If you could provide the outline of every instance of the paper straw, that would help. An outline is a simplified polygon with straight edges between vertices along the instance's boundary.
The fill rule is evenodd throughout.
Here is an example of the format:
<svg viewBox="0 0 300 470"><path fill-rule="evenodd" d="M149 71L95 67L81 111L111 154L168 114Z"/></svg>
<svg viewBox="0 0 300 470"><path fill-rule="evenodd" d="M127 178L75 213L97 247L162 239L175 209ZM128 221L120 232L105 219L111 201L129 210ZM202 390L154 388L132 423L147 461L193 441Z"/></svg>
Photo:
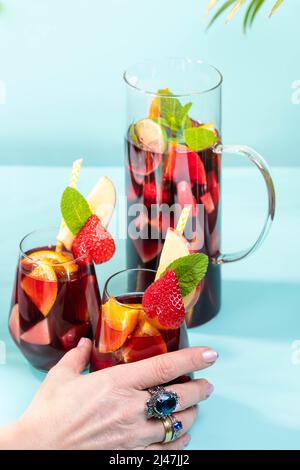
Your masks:
<svg viewBox="0 0 300 470"><path fill-rule="evenodd" d="M191 205L187 206L182 209L180 217L176 227L176 231L181 232L179 233L183 234L188 218L191 210Z"/></svg>
<svg viewBox="0 0 300 470"><path fill-rule="evenodd" d="M78 181L81 168L83 161L83 159L78 159L73 162L73 164L69 182L69 187L74 188L76 188ZM62 219L60 226L59 234L66 226L66 222ZM62 249L63 245L58 239L57 245L57 249L58 251Z"/></svg>

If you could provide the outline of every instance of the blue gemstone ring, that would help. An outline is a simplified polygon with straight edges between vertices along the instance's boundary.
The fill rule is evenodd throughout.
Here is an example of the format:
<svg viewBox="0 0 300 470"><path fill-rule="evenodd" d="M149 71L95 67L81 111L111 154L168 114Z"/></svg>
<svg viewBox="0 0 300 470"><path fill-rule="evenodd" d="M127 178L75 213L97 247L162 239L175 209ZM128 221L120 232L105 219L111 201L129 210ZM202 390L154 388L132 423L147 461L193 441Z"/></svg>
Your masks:
<svg viewBox="0 0 300 470"><path fill-rule="evenodd" d="M177 439L180 433L180 432L183 428L182 422L178 420L172 415L171 415L162 419L163 427L164 425L165 435L165 439L164 437L163 443L167 443L173 441Z"/></svg>
<svg viewBox="0 0 300 470"><path fill-rule="evenodd" d="M177 392L167 391L163 386L158 386L147 389L151 396L147 402L145 411L146 415L149 419L153 417L161 419L164 418L174 412L177 407L179 403L179 398Z"/></svg>

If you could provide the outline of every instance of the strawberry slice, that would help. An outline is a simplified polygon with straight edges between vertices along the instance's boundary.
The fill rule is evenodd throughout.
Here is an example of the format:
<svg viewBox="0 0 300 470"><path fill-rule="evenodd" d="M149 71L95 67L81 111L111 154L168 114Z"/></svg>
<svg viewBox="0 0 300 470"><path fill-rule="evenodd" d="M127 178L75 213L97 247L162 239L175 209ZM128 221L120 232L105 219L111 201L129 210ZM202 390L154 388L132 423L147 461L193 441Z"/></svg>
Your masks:
<svg viewBox="0 0 300 470"><path fill-rule="evenodd" d="M150 285L146 290L143 296L142 305L149 321L158 329L176 329L180 327L184 320L185 316L185 311L183 302L177 277L173 270L169 269L162 277Z"/></svg>
<svg viewBox="0 0 300 470"><path fill-rule="evenodd" d="M198 154L192 151L184 145L171 141L168 147L168 153L164 170L164 179L171 181L178 182L182 180L189 181L192 183L206 184L206 175L204 166Z"/></svg>
<svg viewBox="0 0 300 470"><path fill-rule="evenodd" d="M122 349L121 352L122 358L125 363L134 362L168 352L167 351L166 342L158 330L149 322L144 314L141 314L138 326L131 337Z"/></svg>
<svg viewBox="0 0 300 470"><path fill-rule="evenodd" d="M36 267L28 274L24 276L21 282L21 286L26 294L45 317L48 315L56 300L58 288L57 285L57 277L54 269L48 263L42 263Z"/></svg>
<svg viewBox="0 0 300 470"><path fill-rule="evenodd" d="M207 213L210 214L215 210L215 208L213 200L211 195L209 191L208 193L206 193L200 197L201 201L204 205Z"/></svg>
<svg viewBox="0 0 300 470"><path fill-rule="evenodd" d="M14 340L18 343L20 342L20 324L19 305L15 304L12 309L9 321L9 328L12 336Z"/></svg>
<svg viewBox="0 0 300 470"><path fill-rule="evenodd" d="M82 258L77 260L78 263L87 264L93 260L96 264L101 264L111 259L115 252L115 244L113 239L109 232L103 227L99 218L95 215L89 216L89 218L74 240L72 247L73 254L75 258Z"/></svg>
<svg viewBox="0 0 300 470"><path fill-rule="evenodd" d="M113 298L110 298L102 307L99 347L99 352L102 353L114 352L124 344L128 337L135 329L139 318L140 308L135 308L134 304L129 306L120 304Z"/></svg>
<svg viewBox="0 0 300 470"><path fill-rule="evenodd" d="M51 339L48 320L46 317L45 319L37 323L32 327L21 335L21 340L22 340L29 343L39 345L46 345L50 344L51 340Z"/></svg>

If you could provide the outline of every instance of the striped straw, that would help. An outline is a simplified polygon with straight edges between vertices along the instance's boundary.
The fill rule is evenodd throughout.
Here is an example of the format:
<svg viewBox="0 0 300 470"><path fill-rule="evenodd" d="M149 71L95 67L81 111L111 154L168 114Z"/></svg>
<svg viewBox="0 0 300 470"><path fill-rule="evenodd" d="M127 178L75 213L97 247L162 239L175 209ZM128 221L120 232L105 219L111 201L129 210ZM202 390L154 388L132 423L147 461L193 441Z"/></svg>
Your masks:
<svg viewBox="0 0 300 470"><path fill-rule="evenodd" d="M78 159L73 162L73 164L69 182L69 187L74 188L76 188L78 181L81 168L83 161L83 159ZM66 222L62 219L59 232L61 232L66 226ZM57 251L61 251L63 244L58 240L57 245Z"/></svg>
<svg viewBox="0 0 300 470"><path fill-rule="evenodd" d="M191 205L184 207L181 212L181 214L176 227L176 231L181 232L179 233L183 234L188 218L191 210Z"/></svg>

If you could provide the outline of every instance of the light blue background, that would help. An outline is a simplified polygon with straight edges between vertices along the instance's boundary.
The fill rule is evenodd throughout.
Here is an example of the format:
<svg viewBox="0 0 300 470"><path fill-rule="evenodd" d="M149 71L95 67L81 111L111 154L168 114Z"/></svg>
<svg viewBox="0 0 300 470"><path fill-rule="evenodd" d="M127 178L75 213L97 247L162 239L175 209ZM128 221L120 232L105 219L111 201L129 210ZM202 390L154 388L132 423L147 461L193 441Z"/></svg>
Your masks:
<svg viewBox="0 0 300 470"><path fill-rule="evenodd" d="M286 1L270 21L266 15L275 0L270 0L259 14L251 32L245 37L241 32L241 17L234 20L230 26L225 27L222 19L206 34L204 12L207 0L31 0L4 0L5 11L0 17L0 79L5 81L7 89L7 105L0 105L0 164L69 165L76 156L84 156L86 165L121 164L123 156L124 89L122 82L122 72L129 65L144 57L185 56L204 59L216 65L224 73L223 128L224 141L228 143L246 143L258 149L272 165L298 165L300 142L299 124L300 106L291 103L292 83L300 78L299 1Z"/></svg>

